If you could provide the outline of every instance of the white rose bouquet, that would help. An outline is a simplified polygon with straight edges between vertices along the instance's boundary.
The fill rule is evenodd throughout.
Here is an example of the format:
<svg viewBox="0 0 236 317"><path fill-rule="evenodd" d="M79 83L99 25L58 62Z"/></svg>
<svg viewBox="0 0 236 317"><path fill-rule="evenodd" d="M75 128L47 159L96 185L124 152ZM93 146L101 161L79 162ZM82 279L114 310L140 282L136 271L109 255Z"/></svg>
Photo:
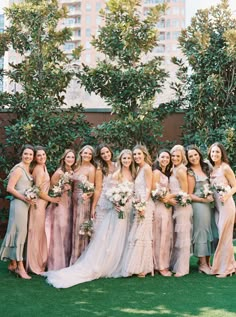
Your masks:
<svg viewBox="0 0 236 317"><path fill-rule="evenodd" d="M192 203L191 197L185 192L181 191L176 195L176 197L175 198L177 202L177 204L184 207Z"/></svg>

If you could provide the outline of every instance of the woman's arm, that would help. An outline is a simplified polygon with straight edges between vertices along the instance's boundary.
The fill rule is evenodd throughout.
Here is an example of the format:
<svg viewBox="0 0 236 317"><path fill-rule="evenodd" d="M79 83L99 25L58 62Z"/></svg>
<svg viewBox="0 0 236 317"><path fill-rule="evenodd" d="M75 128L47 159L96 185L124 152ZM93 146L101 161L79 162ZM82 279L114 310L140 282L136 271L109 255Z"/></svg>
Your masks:
<svg viewBox="0 0 236 317"><path fill-rule="evenodd" d="M191 197L192 201L204 203L209 203L213 201L214 200L212 196L213 195L210 195L206 198L202 198L194 194L193 193L195 188L196 182L195 177L192 175L188 174L187 176L188 184L188 192Z"/></svg>
<svg viewBox="0 0 236 317"><path fill-rule="evenodd" d="M95 209L97 205L97 203L100 197L102 189L103 177L102 171L99 167L96 171L95 176L95 189L93 199L91 210L91 218L94 218L95 216Z"/></svg>
<svg viewBox="0 0 236 317"><path fill-rule="evenodd" d="M160 182L160 171L158 170L154 170L152 174L152 190L155 190L156 188L156 184L159 184Z"/></svg>
<svg viewBox="0 0 236 317"><path fill-rule="evenodd" d="M181 190L184 192L188 193L188 185L187 176L187 172L185 167L181 167L177 170L176 175L176 176L179 182Z"/></svg>
<svg viewBox="0 0 236 317"><path fill-rule="evenodd" d="M236 180L235 175L231 168L228 164L225 164L223 168L224 174L224 175L226 178L231 187L231 190L225 193L221 196L221 201L224 202L228 200L231 196L235 194L236 190Z"/></svg>

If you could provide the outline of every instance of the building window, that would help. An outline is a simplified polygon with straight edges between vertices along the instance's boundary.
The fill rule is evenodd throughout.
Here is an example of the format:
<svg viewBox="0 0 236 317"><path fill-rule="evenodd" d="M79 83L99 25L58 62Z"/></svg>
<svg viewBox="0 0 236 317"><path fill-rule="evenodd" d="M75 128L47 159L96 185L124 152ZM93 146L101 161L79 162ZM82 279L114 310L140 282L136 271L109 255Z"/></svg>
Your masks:
<svg viewBox="0 0 236 317"><path fill-rule="evenodd" d="M159 40L165 40L165 32L160 32L159 36Z"/></svg>
<svg viewBox="0 0 236 317"><path fill-rule="evenodd" d="M168 32L166 34L166 39L169 40L171 39L171 35L170 34L172 33Z"/></svg>
<svg viewBox="0 0 236 317"><path fill-rule="evenodd" d="M86 3L86 12L90 12L91 10L91 4L90 3Z"/></svg>
<svg viewBox="0 0 236 317"><path fill-rule="evenodd" d="M87 50L91 49L91 45L90 41L86 41L86 45L85 46Z"/></svg>
<svg viewBox="0 0 236 317"><path fill-rule="evenodd" d="M100 2L96 2L96 10L98 13L101 9L101 3Z"/></svg>
<svg viewBox="0 0 236 317"><path fill-rule="evenodd" d="M88 25L88 27L91 23L91 17L92 16L88 15L86 17L86 25Z"/></svg>
<svg viewBox="0 0 236 317"><path fill-rule="evenodd" d="M90 28L86 28L86 37L90 37L91 35L91 29Z"/></svg>
<svg viewBox="0 0 236 317"><path fill-rule="evenodd" d="M90 63L91 59L91 55L90 54L86 54L85 59L86 63Z"/></svg>
<svg viewBox="0 0 236 317"><path fill-rule="evenodd" d="M69 51L75 49L75 43L71 42L67 42L66 44L65 42L64 49L65 51Z"/></svg>
<svg viewBox="0 0 236 317"><path fill-rule="evenodd" d="M180 32L178 31L174 32L173 31L172 38L172 39L177 40L180 35Z"/></svg>

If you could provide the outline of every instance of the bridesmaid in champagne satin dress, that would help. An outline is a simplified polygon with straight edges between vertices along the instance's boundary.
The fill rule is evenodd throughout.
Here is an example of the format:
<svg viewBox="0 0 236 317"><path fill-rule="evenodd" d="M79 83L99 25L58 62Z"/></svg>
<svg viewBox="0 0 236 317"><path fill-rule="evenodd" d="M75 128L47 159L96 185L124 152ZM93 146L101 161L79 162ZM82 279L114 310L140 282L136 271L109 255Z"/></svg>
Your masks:
<svg viewBox="0 0 236 317"><path fill-rule="evenodd" d="M0 251L0 260L10 260L8 267L9 272L14 272L22 278L25 279L31 279L31 277L26 273L23 262L24 258L24 250L27 233L28 213L30 205L34 205L36 201L27 199L27 198L24 194L25 190L30 188L33 183L33 179L30 173L30 165L34 157L34 148L30 145L24 145L21 150L21 162L13 167L9 174L9 178L7 188L7 192L13 196L10 205L9 217L6 235L5 236Z"/></svg>
<svg viewBox="0 0 236 317"><path fill-rule="evenodd" d="M174 222L174 239L173 250L171 258L171 267L173 272L175 272L175 277L181 277L189 273L190 259L191 242L192 228L192 205L182 206L176 204L174 207L174 212L173 216ZM174 198L181 191L188 193L187 170L185 165L187 162L183 146L179 145L175 145L171 150L171 158L173 165L172 173L169 181L170 191Z"/></svg>
<svg viewBox="0 0 236 317"><path fill-rule="evenodd" d="M45 217L46 207L48 202L55 203L59 203L60 199L47 196L50 185L50 177L47 170L46 163L46 156L45 149L41 146L35 146L35 164L32 175L34 180L34 183L40 190L36 205L31 207L29 213L29 219L28 232L27 245L26 268L30 271L36 274L39 274L45 271L46 266L47 262L47 242L45 230Z"/></svg>
<svg viewBox="0 0 236 317"><path fill-rule="evenodd" d="M91 206L91 197L94 193L84 193L80 187L80 183L81 185L85 180L94 185L95 178L94 155L94 149L89 145L85 145L79 152L75 170L73 176L73 194L72 198L73 202L73 217L72 240L72 252L70 261L70 265L73 265L87 246L89 242L89 235L82 235L80 232L80 228L83 223L90 220L91 216L90 212Z"/></svg>
<svg viewBox="0 0 236 317"><path fill-rule="evenodd" d="M171 204L168 209L162 199L155 202L154 218L153 225L153 242L154 264L154 270L159 272L163 276L168 277L173 274L169 271L170 263L170 259L172 247L173 239L173 228L172 209ZM162 188L166 188L167 192L169 191L169 179L171 167L172 166L171 159L171 153L167 150L164 149L159 151L157 159L154 163L153 170L153 182L152 189L155 190L158 184Z"/></svg>
<svg viewBox="0 0 236 317"><path fill-rule="evenodd" d="M224 278L235 273L235 264L233 244L233 231L235 216L235 204L232 196L236 193L236 182L234 173L229 165L229 163L225 149L222 144L217 142L212 145L209 150L209 160L213 166L213 170L211 174L211 184L215 186L219 185L225 187L226 191L218 192L216 190L214 194L216 207L216 222L219 233L219 240L213 259L212 270L212 274L215 274L219 278Z"/></svg>
<svg viewBox="0 0 236 317"><path fill-rule="evenodd" d="M94 229L97 230L107 212L111 205L107 198L105 194L108 189L110 188L110 184L112 179L112 175L115 170L115 163L112 161L113 157L113 153L109 145L105 144L100 144L96 150L96 156L95 158L97 166L95 177L95 188L91 210L91 216L94 220Z"/></svg>
<svg viewBox="0 0 236 317"><path fill-rule="evenodd" d="M65 184L64 189L62 195L58 204L51 203L46 211L46 222L45 224L47 240L48 250L48 257L47 266L48 270L55 270L63 268L69 266L70 259L71 255L72 233L72 205L71 184ZM74 150L66 149L60 161L60 166L53 175L51 179L51 186L57 185L61 177L67 172L72 173L75 165L75 154Z"/></svg>

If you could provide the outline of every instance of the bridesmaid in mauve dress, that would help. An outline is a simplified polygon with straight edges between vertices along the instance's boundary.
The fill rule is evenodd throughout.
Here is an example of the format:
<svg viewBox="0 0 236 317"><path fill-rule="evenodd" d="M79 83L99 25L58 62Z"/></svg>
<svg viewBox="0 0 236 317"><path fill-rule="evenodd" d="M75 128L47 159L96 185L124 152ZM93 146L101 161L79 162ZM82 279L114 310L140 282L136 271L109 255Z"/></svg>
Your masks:
<svg viewBox="0 0 236 317"><path fill-rule="evenodd" d="M174 222L174 236L173 251L171 257L171 267L173 272L175 272L175 277L181 277L189 273L190 252L191 248L192 219L192 206L188 204L187 206L176 205L174 207L174 212L173 216ZM172 173L170 177L169 184L171 194L175 197L181 192L188 193L187 170L185 165L187 162L183 146L179 145L175 145L171 150L171 158L173 165Z"/></svg>
<svg viewBox="0 0 236 317"><path fill-rule="evenodd" d="M188 163L187 165L188 169L188 180L189 194L191 195L193 212L193 237L192 235L193 252L194 256L199 257L199 272L202 272L206 274L211 274L210 263L210 257L214 251L214 239L212 227L213 220L212 217L213 217L210 203L214 201L210 188L209 179L211 169L209 164L203 161L203 157L199 149L195 145L191 145L187 147L186 152ZM206 197L202 197L204 188L204 186L208 186L210 191L208 191L210 194L205 193Z"/></svg>
<svg viewBox="0 0 236 317"><path fill-rule="evenodd" d="M80 228L83 223L91 218L90 212L91 202L91 197L93 192L88 193L84 193L80 187L83 182L88 182L93 185L95 180L94 154L94 149L89 145L85 145L79 152L75 170L73 176L73 212L73 218L72 241L72 253L70 263L70 265L73 265L87 246L89 242L89 235L80 235Z"/></svg>
<svg viewBox="0 0 236 317"><path fill-rule="evenodd" d="M112 174L114 173L115 169L115 163L112 161L113 157L113 153L110 147L106 144L100 144L96 150L96 156L95 158L97 166L95 177L95 188L91 210L91 218L95 218L94 225L94 229L97 230L107 212L111 205L107 198L105 194L110 187L110 183L112 178Z"/></svg>
<svg viewBox="0 0 236 317"><path fill-rule="evenodd" d="M216 222L219 233L219 241L213 258L212 273L216 275L216 277L223 278L235 273L235 264L233 244L233 231L235 215L235 204L232 196L236 191L236 182L234 173L230 167L225 149L222 144L217 142L212 145L209 150L209 160L213 166L213 170L211 174L211 184L216 187L219 186L223 186L226 190L225 192L221 191L215 191L214 195L216 207Z"/></svg>
<svg viewBox="0 0 236 317"><path fill-rule="evenodd" d="M30 188L33 183L33 179L30 173L30 165L34 157L34 148L30 145L23 146L20 154L22 159L20 163L14 166L10 172L7 190L13 197L10 204L9 218L8 223L7 231L0 250L0 259L3 260L9 259L10 263L8 266L8 270L15 273L24 279L31 279L31 277L26 273L23 262L23 256L27 233L28 214L29 206L34 205L35 201L27 199L24 194L25 190Z"/></svg>
<svg viewBox="0 0 236 317"><path fill-rule="evenodd" d="M173 236L173 229L172 208L167 208L163 200L163 199L155 202L154 218L153 225L153 242L154 264L154 270L159 272L163 276L168 277L173 274L169 271L170 261L170 257L172 248ZM168 193L170 171L172 166L171 159L171 153L167 150L164 149L159 151L157 160L154 164L153 169L153 182L152 189L155 190L157 186L161 188L165 188Z"/></svg>
<svg viewBox="0 0 236 317"><path fill-rule="evenodd" d="M60 198L60 202L57 204L50 204L46 211L46 222L45 224L48 248L48 259L47 266L48 270L57 270L69 266L71 254L72 225L72 213L71 184L65 184L63 192ZM74 150L66 149L60 161L60 166L53 175L51 179L51 186L57 185L61 177L67 172L72 174L75 163L75 154Z"/></svg>
<svg viewBox="0 0 236 317"><path fill-rule="evenodd" d="M27 245L26 268L35 274L39 274L45 271L46 266L47 262L47 243L45 229L45 213L46 207L48 202L55 203L59 203L60 198L56 197L54 198L48 196L48 192L50 185L50 178L46 166L46 156L45 149L41 146L35 146L35 166L32 175L34 180L34 184L39 187L40 192L37 201L36 206L31 206L29 213L29 221L28 232Z"/></svg>
<svg viewBox="0 0 236 317"><path fill-rule="evenodd" d="M136 165L137 175L135 180L134 191L135 198L144 205L141 209L137 205L133 223L130 231L126 248L123 259L122 268L122 276L127 277L135 274L139 277L144 277L149 273L154 274L153 259L153 244L152 223L155 206L150 196L151 195L152 181L152 170L150 165L152 164L150 156L145 146L140 145L136 145L133 150L133 157Z"/></svg>
<svg viewBox="0 0 236 317"><path fill-rule="evenodd" d="M118 216L119 207L115 207L113 203L110 204L110 207L105 215L101 224L94 233L94 234L88 246L73 266L56 271L51 271L41 274L47 278L47 282L57 288L67 288L82 283L90 281L103 277L121 277L122 263L122 258L125 247L127 243L127 238L130 226L130 216L132 209L132 197L130 197L123 208L124 215L122 219ZM135 172L132 156L132 151L125 149L120 154L118 158L118 166L117 171L113 174L109 189L117 188L117 185L124 185L129 187L129 192L133 190L133 180Z"/></svg>

